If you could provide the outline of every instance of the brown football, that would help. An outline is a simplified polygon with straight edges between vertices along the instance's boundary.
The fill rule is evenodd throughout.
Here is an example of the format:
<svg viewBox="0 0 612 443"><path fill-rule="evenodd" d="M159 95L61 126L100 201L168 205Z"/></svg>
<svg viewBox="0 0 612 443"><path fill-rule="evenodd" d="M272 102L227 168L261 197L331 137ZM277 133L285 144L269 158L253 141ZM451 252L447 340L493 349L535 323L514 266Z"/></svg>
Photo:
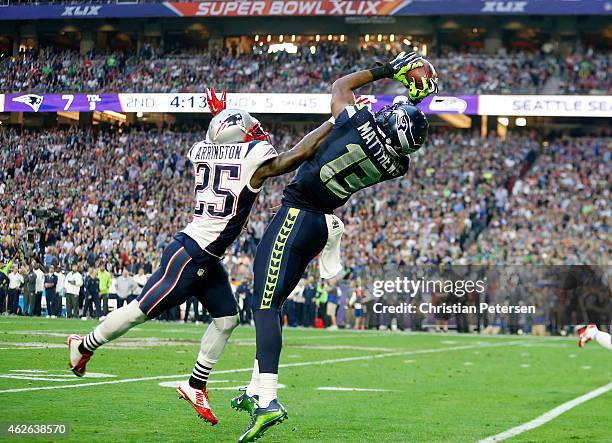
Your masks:
<svg viewBox="0 0 612 443"><path fill-rule="evenodd" d="M415 79L416 87L420 89L423 88L422 78L433 79L437 79L437 74L435 69L431 63L427 59L422 58L414 62L416 66L405 74L406 79Z"/></svg>

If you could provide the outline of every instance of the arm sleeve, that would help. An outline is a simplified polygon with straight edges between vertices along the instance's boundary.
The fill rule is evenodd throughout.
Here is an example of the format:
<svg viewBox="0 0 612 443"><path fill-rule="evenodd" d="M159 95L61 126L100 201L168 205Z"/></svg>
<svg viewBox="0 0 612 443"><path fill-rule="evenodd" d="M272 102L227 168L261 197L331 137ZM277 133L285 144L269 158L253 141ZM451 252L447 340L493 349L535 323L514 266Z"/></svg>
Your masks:
<svg viewBox="0 0 612 443"><path fill-rule="evenodd" d="M257 192L262 188L256 189L251 188L250 181L256 170L265 162L278 156L277 152L272 145L265 141L253 141L248 145L247 152L244 158L245 176L248 188L253 192Z"/></svg>

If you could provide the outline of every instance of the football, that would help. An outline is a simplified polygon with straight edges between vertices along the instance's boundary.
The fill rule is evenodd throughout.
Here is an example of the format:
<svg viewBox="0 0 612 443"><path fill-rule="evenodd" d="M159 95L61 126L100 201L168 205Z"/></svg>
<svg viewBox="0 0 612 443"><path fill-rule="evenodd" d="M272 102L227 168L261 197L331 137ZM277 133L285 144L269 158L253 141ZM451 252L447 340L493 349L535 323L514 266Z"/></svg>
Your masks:
<svg viewBox="0 0 612 443"><path fill-rule="evenodd" d="M431 63L425 58L421 58L413 62L414 68L410 70L404 74L407 80L414 80L417 88L422 90L423 86L423 78L432 79L437 83L437 74L435 69Z"/></svg>

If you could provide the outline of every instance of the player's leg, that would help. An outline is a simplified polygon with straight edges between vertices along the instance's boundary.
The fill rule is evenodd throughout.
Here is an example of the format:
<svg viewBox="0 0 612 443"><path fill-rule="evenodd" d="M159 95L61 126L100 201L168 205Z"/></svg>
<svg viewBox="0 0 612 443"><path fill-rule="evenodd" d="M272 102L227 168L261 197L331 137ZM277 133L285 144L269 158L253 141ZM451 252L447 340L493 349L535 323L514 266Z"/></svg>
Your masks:
<svg viewBox="0 0 612 443"><path fill-rule="evenodd" d="M213 424L217 424L217 419L210 406L206 387L209 376L214 366L218 361L231 334L239 322L238 307L232 291L227 273L219 261L214 261L207 265L195 293L198 294L198 298L210 313L212 320L201 340L201 346L190 378L177 388L180 397L189 402L201 418ZM195 309L197 313L197 304Z"/></svg>
<svg viewBox="0 0 612 443"><path fill-rule="evenodd" d="M87 363L97 348L121 336L133 327L155 317L168 308L182 303L189 293L190 287L197 277L196 273L198 268L192 262L191 258L180 243L173 240L163 253L161 266L150 278L137 299L110 314L92 331L84 337L72 334L68 339L68 344L70 351L70 365L75 375L80 376L84 375Z"/></svg>
<svg viewBox="0 0 612 443"><path fill-rule="evenodd" d="M612 350L612 326L610 326L610 333L605 332L600 330L596 325L592 324L591 325L579 326L576 327L579 335L579 347L583 347L587 343L592 340L596 341L603 347L608 350Z"/></svg>
<svg viewBox="0 0 612 443"><path fill-rule="evenodd" d="M259 438L267 428L284 420L287 416L286 410L277 400L278 367L282 345L281 321L280 316L283 303L298 283L309 262L323 249L327 240L327 227L324 214L290 208L282 207L267 229L258 247L254 264L254 294L252 304L256 329L256 343L257 349L252 380L247 390L251 392L256 392L259 398L251 423L239 441L244 442Z"/></svg>

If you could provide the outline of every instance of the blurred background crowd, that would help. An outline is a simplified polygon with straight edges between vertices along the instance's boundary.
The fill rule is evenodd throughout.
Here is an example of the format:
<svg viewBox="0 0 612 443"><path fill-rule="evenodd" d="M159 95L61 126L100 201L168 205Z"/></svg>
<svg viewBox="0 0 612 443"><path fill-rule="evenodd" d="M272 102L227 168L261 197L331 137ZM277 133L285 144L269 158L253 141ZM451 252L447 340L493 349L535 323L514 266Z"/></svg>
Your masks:
<svg viewBox="0 0 612 443"><path fill-rule="evenodd" d="M400 45L390 51L386 45L371 45L359 51L350 51L348 45L337 42L326 42L313 46L306 44L295 45L295 54L284 51L269 52L270 45L255 46L255 51L240 52L233 46L207 50L164 50L146 45L138 51L92 51L82 55L78 51L49 47L21 52L16 56L0 58L0 90L7 92L27 91L34 92L200 92L212 84L233 92L297 92L326 93L335 78L360 68L370 68L376 61L388 59L390 53L398 52ZM468 52L443 47L429 55L431 62L439 68L440 90L447 94L496 94L503 93L526 94L608 94L612 92L612 66L610 53L598 51L578 45L574 51L563 56L540 50L522 50L510 51L502 47L495 55L475 50ZM396 83L377 84L377 93L400 93Z"/></svg>
<svg viewBox="0 0 612 443"><path fill-rule="evenodd" d="M340 310L354 313L340 316L340 326L385 326L385 318L369 317L356 325L355 318L366 315L365 300L372 300L370 281L377 272L390 266L427 265L504 266L608 264L610 260L609 226L610 140L603 137L561 137L545 141L525 132L502 139L496 136L482 137L469 131L432 132L429 144L413 157L411 171L404 177L357 193L336 213L346 224L342 255L346 271L332 283L319 280L316 260L286 306L287 323L314 325L317 317L327 326L336 327ZM0 311L33 315L103 316L111 308L136 296L158 263L164 246L191 218L193 171L183 154L202 135L203 129L179 132L168 130L95 131L74 127L43 131L10 129L0 131L0 259L7 281L0 294ZM290 174L267 183L257 201L246 228L224 259L242 309L244 322L249 322L252 262L256 247L281 198L283 187L291 178ZM273 142L280 151L292 147L307 128L278 124L272 127ZM44 237L31 229L40 224L40 209L57 211L60 223L47 229ZM186 317L180 310L166 313L164 319L175 320ZM535 301L535 292L524 292L524 302ZM8 262L16 249L21 249L15 262ZM187 310L199 307L194 297ZM41 255L41 265L32 259Z"/></svg>

